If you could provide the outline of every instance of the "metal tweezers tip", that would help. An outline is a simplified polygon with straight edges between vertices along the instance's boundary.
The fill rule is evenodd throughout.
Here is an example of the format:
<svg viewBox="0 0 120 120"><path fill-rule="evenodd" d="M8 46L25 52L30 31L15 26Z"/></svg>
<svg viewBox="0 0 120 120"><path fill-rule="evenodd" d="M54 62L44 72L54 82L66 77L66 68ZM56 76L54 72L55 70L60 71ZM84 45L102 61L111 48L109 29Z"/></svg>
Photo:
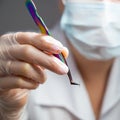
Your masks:
<svg viewBox="0 0 120 120"><path fill-rule="evenodd" d="M80 84L72 82L71 81L71 85L80 85Z"/></svg>

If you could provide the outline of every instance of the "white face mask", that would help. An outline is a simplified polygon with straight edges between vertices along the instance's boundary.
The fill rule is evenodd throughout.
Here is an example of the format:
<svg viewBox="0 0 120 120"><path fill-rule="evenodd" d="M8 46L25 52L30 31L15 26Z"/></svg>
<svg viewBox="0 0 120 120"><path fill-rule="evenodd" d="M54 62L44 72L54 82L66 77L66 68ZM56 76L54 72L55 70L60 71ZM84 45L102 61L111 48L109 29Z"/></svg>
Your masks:
<svg viewBox="0 0 120 120"><path fill-rule="evenodd" d="M101 2L101 0L62 0L62 1L64 5L69 2L70 3L90 3Z"/></svg>
<svg viewBox="0 0 120 120"><path fill-rule="evenodd" d="M87 58L90 59L106 60L120 56L120 4L116 3L112 3L106 2L107 3L102 2L88 3L90 4L84 3L82 3L70 2L74 0L68 0L69 2L67 2L65 4L65 10L62 17L61 21L61 25L66 34L68 38L76 49L83 55ZM75 0L78 1L80 0Z"/></svg>

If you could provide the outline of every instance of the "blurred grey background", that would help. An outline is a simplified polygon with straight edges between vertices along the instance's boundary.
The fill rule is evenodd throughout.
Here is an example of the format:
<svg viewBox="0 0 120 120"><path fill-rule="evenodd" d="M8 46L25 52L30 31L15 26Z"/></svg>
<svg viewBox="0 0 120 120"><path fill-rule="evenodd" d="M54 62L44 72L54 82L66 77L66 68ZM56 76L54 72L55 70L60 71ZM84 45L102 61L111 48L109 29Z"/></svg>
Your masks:
<svg viewBox="0 0 120 120"><path fill-rule="evenodd" d="M38 31L38 29L32 19L27 10L25 6L25 0L0 0L0 35L1 35L8 32L21 31L26 31L30 30L31 31ZM56 23L56 22L60 17L60 13L58 7L58 0L34 0L35 3L37 7L39 14L41 15L45 22L49 29L50 28Z"/></svg>

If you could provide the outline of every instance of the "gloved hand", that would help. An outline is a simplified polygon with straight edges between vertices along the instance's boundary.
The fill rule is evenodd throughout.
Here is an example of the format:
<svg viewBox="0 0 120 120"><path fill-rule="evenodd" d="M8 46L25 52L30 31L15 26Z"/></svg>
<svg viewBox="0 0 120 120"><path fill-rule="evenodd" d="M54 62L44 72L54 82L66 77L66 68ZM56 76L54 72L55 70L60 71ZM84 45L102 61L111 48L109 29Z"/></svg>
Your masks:
<svg viewBox="0 0 120 120"><path fill-rule="evenodd" d="M19 88L32 89L36 88L40 83L44 83L45 79L46 79L45 70L44 68L48 69L56 73L61 74L65 74L69 71L68 70L67 66L58 59L51 54L57 54L63 51L64 51L66 57L68 55L68 51L67 48L63 47L63 45L59 42L53 38L49 36L42 35L35 33L29 32L23 33L18 32L18 33L11 34L7 34L0 37L0 88L3 89Z"/></svg>
<svg viewBox="0 0 120 120"><path fill-rule="evenodd" d="M65 64L55 57L54 58L53 54L57 54L63 52L66 58L68 55L68 51L60 42L49 36L31 32L20 32L16 33L11 33L4 35L0 37L0 118L3 119L8 119L9 116L6 115L11 115L13 112L15 117L15 112L19 111L25 104L27 99L27 94L26 89L34 89L38 87L38 85L44 83L46 79L45 70L46 69L48 69L58 74L65 74L68 72L68 68ZM12 120L17 119L11 117ZM16 112L16 116L18 115ZM8 108L6 109L3 108Z"/></svg>

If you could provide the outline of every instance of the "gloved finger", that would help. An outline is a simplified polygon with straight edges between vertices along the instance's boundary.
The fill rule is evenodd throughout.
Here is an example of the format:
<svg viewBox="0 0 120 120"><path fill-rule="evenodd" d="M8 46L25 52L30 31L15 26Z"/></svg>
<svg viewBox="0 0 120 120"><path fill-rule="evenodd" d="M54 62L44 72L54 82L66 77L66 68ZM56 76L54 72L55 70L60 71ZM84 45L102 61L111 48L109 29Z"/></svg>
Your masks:
<svg viewBox="0 0 120 120"><path fill-rule="evenodd" d="M68 49L65 47L64 47L62 51L63 56L66 58L68 57L69 53Z"/></svg>
<svg viewBox="0 0 120 120"><path fill-rule="evenodd" d="M12 49L11 48L10 53L15 59L24 61L31 64L34 64L45 67L45 68L50 70L58 74L66 74L68 71L68 67L61 61L57 58L52 55L48 55L39 50L34 47L30 45L21 45L14 47L14 49Z"/></svg>
<svg viewBox="0 0 120 120"><path fill-rule="evenodd" d="M24 89L35 89L40 85L37 83L29 80L29 79L21 77L13 76L8 76L6 77L1 77L0 80L0 89L6 90L11 89L19 88Z"/></svg>
<svg viewBox="0 0 120 120"><path fill-rule="evenodd" d="M46 76L44 70L42 68L35 66L37 65L33 65L20 61L2 61L0 65L0 68L4 68L0 70L0 76L13 75L25 77L28 79L31 79L39 83L44 83L46 79Z"/></svg>
<svg viewBox="0 0 120 120"><path fill-rule="evenodd" d="M16 41L15 36L15 34L11 33L3 35L0 37L0 59L4 60L9 59L15 59L10 55L9 50L10 49L12 49L17 43L17 45L20 44Z"/></svg>
<svg viewBox="0 0 120 120"><path fill-rule="evenodd" d="M4 35L0 37L0 43L1 41L0 47L1 51L0 49L0 59L14 59L9 52L9 50L14 48L14 47L20 43L21 44L29 44L45 52L45 53L52 54L57 54L62 52L62 50L64 54L65 52L65 57L69 56L68 55L68 49L63 46L60 42L49 36L47 36L36 33L30 32L32 33L28 32L24 33L20 32L16 33L11 33ZM59 45L60 49L58 50L55 48L54 50L54 47L56 47L58 48ZM17 38L17 42L16 40Z"/></svg>
<svg viewBox="0 0 120 120"><path fill-rule="evenodd" d="M58 40L57 40L53 38L50 36L40 34L31 32L23 32L25 33L21 32L17 32L19 33L16 33L16 40L21 44L28 44L33 46L40 50L48 52L53 54L57 54L62 52L63 48L62 42L61 44Z"/></svg>

